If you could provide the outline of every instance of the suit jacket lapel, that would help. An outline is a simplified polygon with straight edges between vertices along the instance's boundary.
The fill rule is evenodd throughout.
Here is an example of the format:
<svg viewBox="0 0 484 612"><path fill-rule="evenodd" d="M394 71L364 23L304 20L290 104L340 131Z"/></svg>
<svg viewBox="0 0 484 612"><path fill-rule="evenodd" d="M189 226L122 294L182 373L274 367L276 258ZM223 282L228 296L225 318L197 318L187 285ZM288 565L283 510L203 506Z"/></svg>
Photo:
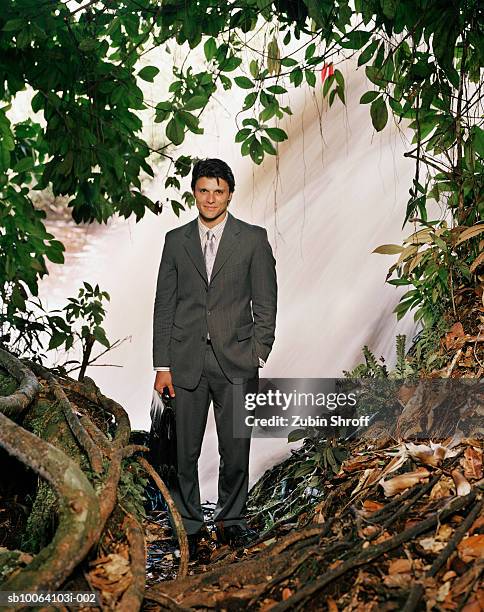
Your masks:
<svg viewBox="0 0 484 612"><path fill-rule="evenodd" d="M238 235L240 231L238 222L229 212L226 224L222 234L221 240L218 248L211 276L211 282L232 254L238 242ZM202 262L203 260L203 253L202 255Z"/></svg>
<svg viewBox="0 0 484 612"><path fill-rule="evenodd" d="M185 241L184 246L189 256L200 274L206 283L208 284L205 261L204 260L200 241L200 237L198 227L198 219L196 219L189 224L185 233Z"/></svg>

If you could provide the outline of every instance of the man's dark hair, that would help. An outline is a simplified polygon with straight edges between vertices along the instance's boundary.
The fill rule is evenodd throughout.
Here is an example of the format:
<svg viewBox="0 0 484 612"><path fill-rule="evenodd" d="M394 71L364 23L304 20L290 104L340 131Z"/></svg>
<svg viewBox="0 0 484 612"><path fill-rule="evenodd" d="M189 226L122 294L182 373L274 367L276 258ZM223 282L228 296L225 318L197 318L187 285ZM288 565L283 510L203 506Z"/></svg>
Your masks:
<svg viewBox="0 0 484 612"><path fill-rule="evenodd" d="M228 183L230 193L234 192L235 186L235 180L232 171L226 162L215 158L210 159L205 159L199 160L194 164L192 173L191 186L193 191L195 188L196 182L200 177L223 179Z"/></svg>

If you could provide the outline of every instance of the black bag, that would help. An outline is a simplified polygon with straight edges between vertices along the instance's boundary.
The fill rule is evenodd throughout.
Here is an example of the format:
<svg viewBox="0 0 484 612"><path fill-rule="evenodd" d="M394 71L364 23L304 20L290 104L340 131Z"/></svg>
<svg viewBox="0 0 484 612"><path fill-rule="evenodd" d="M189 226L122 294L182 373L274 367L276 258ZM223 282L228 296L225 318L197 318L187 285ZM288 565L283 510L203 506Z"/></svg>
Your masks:
<svg viewBox="0 0 484 612"><path fill-rule="evenodd" d="M149 457L150 462L167 486L174 486L177 481L177 456L176 433L175 404L174 398L171 398L167 389L165 388L162 396L154 389L150 414L152 423L150 432L149 445L150 450Z"/></svg>

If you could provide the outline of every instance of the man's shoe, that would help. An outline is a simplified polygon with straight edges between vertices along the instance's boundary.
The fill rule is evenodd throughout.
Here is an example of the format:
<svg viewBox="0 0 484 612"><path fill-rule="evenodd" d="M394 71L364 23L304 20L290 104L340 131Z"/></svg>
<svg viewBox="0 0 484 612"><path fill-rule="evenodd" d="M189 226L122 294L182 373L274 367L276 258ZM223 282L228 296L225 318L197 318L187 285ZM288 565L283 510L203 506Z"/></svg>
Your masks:
<svg viewBox="0 0 484 612"><path fill-rule="evenodd" d="M233 548L239 548L246 547L258 539L259 535L257 532L247 527L236 524L237 525L223 526L218 526L218 538L223 544L227 544Z"/></svg>
<svg viewBox="0 0 484 612"><path fill-rule="evenodd" d="M203 529L194 534L187 534L189 553L189 557L191 561L198 561L202 563L205 563L209 561L211 553L211 549L208 540L208 533Z"/></svg>
<svg viewBox="0 0 484 612"><path fill-rule="evenodd" d="M198 548L202 533L198 532L194 534L187 534L188 545L189 551L189 557L191 561L195 560L198 556Z"/></svg>

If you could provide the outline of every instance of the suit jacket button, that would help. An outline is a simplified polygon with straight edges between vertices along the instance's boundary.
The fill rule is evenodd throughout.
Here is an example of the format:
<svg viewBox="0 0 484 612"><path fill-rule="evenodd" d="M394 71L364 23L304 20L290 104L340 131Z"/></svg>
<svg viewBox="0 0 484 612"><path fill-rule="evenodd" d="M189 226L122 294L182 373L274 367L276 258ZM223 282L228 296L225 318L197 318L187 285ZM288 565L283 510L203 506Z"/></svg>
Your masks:
<svg viewBox="0 0 484 612"><path fill-rule="evenodd" d="M207 315L211 315L211 311L207 311Z"/></svg>

